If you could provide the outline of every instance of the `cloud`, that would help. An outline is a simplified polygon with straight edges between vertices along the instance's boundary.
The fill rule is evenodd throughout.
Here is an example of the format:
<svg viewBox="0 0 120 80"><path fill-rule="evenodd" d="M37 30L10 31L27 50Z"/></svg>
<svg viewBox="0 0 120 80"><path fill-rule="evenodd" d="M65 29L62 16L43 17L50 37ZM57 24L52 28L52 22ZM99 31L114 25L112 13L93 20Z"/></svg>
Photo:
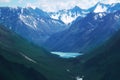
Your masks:
<svg viewBox="0 0 120 80"><path fill-rule="evenodd" d="M36 6L30 3L28 3L27 2L26 7L30 7L34 9L38 6Z"/></svg>
<svg viewBox="0 0 120 80"><path fill-rule="evenodd" d="M2 2L5 3L3 2L7 3L11 1L12 0L0 0L0 2Z"/></svg>
<svg viewBox="0 0 120 80"><path fill-rule="evenodd" d="M36 2L31 4L31 6L35 6L45 10L46 11L55 11L63 9L69 9L73 7L79 3L80 3L80 0L37 0Z"/></svg>
<svg viewBox="0 0 120 80"><path fill-rule="evenodd" d="M83 9L86 9L91 7L97 3L98 2L100 2L108 4L120 2L120 0L0 0L0 2L2 2L6 3L4 2L8 3L8 1L10 5L13 6L17 6L26 7L24 6L30 7L34 7L32 8L38 7L43 10L46 11L57 11L63 9L69 9L75 7L73 6L78 6Z"/></svg>
<svg viewBox="0 0 120 80"><path fill-rule="evenodd" d="M74 6L75 2L74 1L54 1L54 0L51 1L50 3L46 3L45 1L44 3L40 3L40 7L46 9L49 11L51 10L51 11L54 11L55 10L56 11L56 10L60 10L60 9L68 9ZM44 4L45 3L45 4Z"/></svg>
<svg viewBox="0 0 120 80"><path fill-rule="evenodd" d="M38 0L34 3L32 3L29 5L38 7L46 11L57 11L63 9L69 9L75 7L73 6L78 6L84 9L88 8L94 5L99 1L97 0Z"/></svg>
<svg viewBox="0 0 120 80"><path fill-rule="evenodd" d="M35 6L40 8L46 11L55 11L63 9L69 9L75 6L78 6L82 8L82 9L86 9L91 7L99 2L105 3L108 4L120 2L120 0L36 0L36 2L31 4L31 6L34 6L35 8Z"/></svg>
<svg viewBox="0 0 120 80"><path fill-rule="evenodd" d="M18 0L18 3L22 4L24 1L22 0Z"/></svg>
<svg viewBox="0 0 120 80"><path fill-rule="evenodd" d="M77 3L77 6L82 7L80 8L86 9L91 7L99 2L99 0L80 0L80 3Z"/></svg>
<svg viewBox="0 0 120 80"><path fill-rule="evenodd" d="M120 0L101 0L101 2L108 4L116 3L120 3Z"/></svg>

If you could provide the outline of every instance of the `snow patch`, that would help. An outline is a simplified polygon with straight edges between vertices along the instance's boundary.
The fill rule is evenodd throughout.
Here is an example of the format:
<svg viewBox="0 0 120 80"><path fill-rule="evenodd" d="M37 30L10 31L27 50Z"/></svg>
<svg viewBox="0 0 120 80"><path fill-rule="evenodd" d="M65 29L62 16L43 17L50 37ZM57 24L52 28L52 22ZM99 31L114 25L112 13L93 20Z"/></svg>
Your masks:
<svg viewBox="0 0 120 80"><path fill-rule="evenodd" d="M104 13L97 13L94 17L95 21L96 20L100 18L102 18L107 15Z"/></svg>
<svg viewBox="0 0 120 80"><path fill-rule="evenodd" d="M79 15L80 17L80 14L75 15L71 13L70 12L70 16L66 14L63 15L61 19L65 24L68 24L75 20ZM73 15L75 16L72 16Z"/></svg>
<svg viewBox="0 0 120 80"><path fill-rule="evenodd" d="M70 70L68 69L65 70L68 72L70 72Z"/></svg>
<svg viewBox="0 0 120 80"><path fill-rule="evenodd" d="M67 25L71 23L79 17L79 16L84 17L86 16L83 14L81 14L77 12L72 12L74 13L67 11L62 11L64 12L59 12L50 14L50 17L54 19L60 20L66 24Z"/></svg>
<svg viewBox="0 0 120 80"><path fill-rule="evenodd" d="M94 11L96 13L102 12L106 12L107 11L107 7L104 7L99 4Z"/></svg>
<svg viewBox="0 0 120 80"><path fill-rule="evenodd" d="M44 23L46 22L42 19L40 19L40 22Z"/></svg>
<svg viewBox="0 0 120 80"><path fill-rule="evenodd" d="M12 28L13 27L9 27L10 31Z"/></svg>
<svg viewBox="0 0 120 80"><path fill-rule="evenodd" d="M76 80L83 80L84 76L80 77L78 76L77 75Z"/></svg>
<svg viewBox="0 0 120 80"><path fill-rule="evenodd" d="M50 18L57 19L58 21L60 14L55 14L57 15L54 14L50 16L52 17Z"/></svg>
<svg viewBox="0 0 120 80"><path fill-rule="evenodd" d="M120 19L120 15L115 15L114 19L116 20Z"/></svg>
<svg viewBox="0 0 120 80"><path fill-rule="evenodd" d="M20 53L23 57L29 61L33 62L34 63L38 63L36 61L27 56L22 53Z"/></svg>
<svg viewBox="0 0 120 80"><path fill-rule="evenodd" d="M22 15L24 12L23 7L21 10Z"/></svg>
<svg viewBox="0 0 120 80"><path fill-rule="evenodd" d="M20 15L19 17L21 21L22 21L28 26L34 29L37 29L37 22L35 18L31 16L27 16L29 15L25 16L21 14Z"/></svg>

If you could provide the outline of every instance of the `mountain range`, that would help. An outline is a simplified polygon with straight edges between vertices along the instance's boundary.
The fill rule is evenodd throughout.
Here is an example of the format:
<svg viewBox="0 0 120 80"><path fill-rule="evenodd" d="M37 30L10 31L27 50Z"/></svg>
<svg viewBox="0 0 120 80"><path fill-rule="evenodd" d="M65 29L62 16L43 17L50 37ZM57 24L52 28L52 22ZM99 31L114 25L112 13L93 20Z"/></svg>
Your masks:
<svg viewBox="0 0 120 80"><path fill-rule="evenodd" d="M62 59L55 55L53 55L49 52L44 49L44 48L37 46L34 44L23 38L17 34L11 31L4 26L2 25L0 25L0 65L1 63L0 70L0 79L5 80L24 80L62 80L60 79L67 80L73 80L66 70L67 68L67 60ZM73 77L75 77L74 75Z"/></svg>
<svg viewBox="0 0 120 80"><path fill-rule="evenodd" d="M51 12L47 13L49 14L51 18L59 20L63 22L67 25L69 25L75 20L79 17L83 18L84 17L85 17L88 12L89 14L89 11L82 9L77 6L74 7L74 8L67 10L60 10L57 12Z"/></svg>
<svg viewBox="0 0 120 80"><path fill-rule="evenodd" d="M4 25L8 28L25 38L30 41L51 51L78 52L86 52L92 48L93 48L99 44L100 44L111 37L111 35L115 33L119 28L119 8L120 4L119 3L108 5L110 4L97 3L97 4L90 8L85 10L86 9L82 9L76 6L72 9L66 10L61 10L57 12L45 12L36 7L35 9L28 7L29 8L24 8L16 7L18 8L2 7L0 9L0 23ZM101 33L104 33L104 35L101 35Z"/></svg>
<svg viewBox="0 0 120 80"><path fill-rule="evenodd" d="M47 39L54 33L65 30L67 28L65 24L62 22L61 21L50 18L48 14L37 8L35 10L31 8L18 8L20 7L16 8L2 7L0 9L0 23L6 25L6 28L8 25L8 28L17 33L23 37L37 44L41 44L42 43Z"/></svg>
<svg viewBox="0 0 120 80"><path fill-rule="evenodd" d="M29 42L15 33L9 30L2 25L0 25L0 65L1 63L0 70L0 79L5 80L29 80L74 80L84 79L85 80L94 80L92 79L99 80L111 80L116 79L114 80L119 80L119 74L120 68L119 70L120 64L119 66L120 60L120 48L119 50L120 44L119 46L120 40L120 31L119 31L112 36L108 41L104 42L101 46L97 47L91 51L84 55L82 55L79 57L71 59L62 59L57 56L53 55L52 56L49 52L42 48L37 46L32 43Z"/></svg>
<svg viewBox="0 0 120 80"><path fill-rule="evenodd" d="M116 7L120 5L120 4L117 4L113 6L114 5L108 6L109 5L97 4L95 9L94 6L91 8L92 12L91 12L84 17L85 18L78 17L71 25L69 29L65 30L62 32L58 32L57 34L53 34L46 42L45 45L47 45L48 49L52 51L56 51L71 52L80 52L85 53L96 46L99 45L110 38L114 33L118 31L120 27L119 28L120 24L119 22L120 20L120 11ZM97 7L99 6L101 5L101 9L103 7L108 7L108 8L105 12L96 12L96 8L99 8ZM92 9L93 8L94 8L94 10ZM100 10L102 11L102 9ZM55 43L57 44L54 44ZM52 45L53 44L55 45Z"/></svg>
<svg viewBox="0 0 120 80"><path fill-rule="evenodd" d="M68 10L62 10L58 12L52 12L48 13L43 11L38 8L34 9L30 8L24 8L16 7L18 8L4 7L0 7L0 79L3 80L119 80L120 64L120 14L119 3L115 4L108 5L106 4L98 3L90 8L86 10L80 8L76 6L75 8ZM51 51L64 52L78 52L83 54L75 58L60 58L59 56L51 54ZM66 22L68 20L66 17L70 17L70 21ZM57 18L53 17L57 16Z"/></svg>

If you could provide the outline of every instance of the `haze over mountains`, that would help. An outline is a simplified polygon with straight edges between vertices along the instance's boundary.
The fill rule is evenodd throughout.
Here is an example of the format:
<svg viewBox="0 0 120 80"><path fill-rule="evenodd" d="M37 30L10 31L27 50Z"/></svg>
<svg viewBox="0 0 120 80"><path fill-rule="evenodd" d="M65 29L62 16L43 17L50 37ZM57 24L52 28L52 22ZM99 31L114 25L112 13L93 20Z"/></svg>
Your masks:
<svg viewBox="0 0 120 80"><path fill-rule="evenodd" d="M72 80L71 75L70 76L66 70L67 66L66 65L67 62L66 59L64 64L64 59L61 59L57 56L50 54L51 53L47 51L41 47L39 47L35 45L34 44L29 42L15 33L9 30L2 25L0 25L0 65L1 63L0 70L0 79L5 80L24 80L62 80L60 79L67 80ZM75 75L74 78L76 77Z"/></svg>
<svg viewBox="0 0 120 80"><path fill-rule="evenodd" d="M103 42L108 39L109 39L110 36L119 29L119 27L115 27L119 25L119 8L120 4L118 3L109 5L109 4L98 3L92 7L88 9L80 9L80 8L76 6L72 9L66 10L61 10L57 12L45 12L41 10L38 8L34 9L29 7L28 8L24 8L16 7L18 8L2 7L0 9L0 19L1 17L0 23L7 26L8 28L17 33L23 37L35 43L36 44L44 47L51 51L56 51L83 52L89 50L90 47L95 48L93 47ZM104 36L99 34L104 33ZM73 47L74 45L74 49Z"/></svg>
<svg viewBox="0 0 120 80"><path fill-rule="evenodd" d="M91 48L93 48L98 45L110 38L112 35L113 34L117 31L118 31L120 23L119 24L120 16L118 8L120 5L120 4L116 4L115 6L115 4L110 6L111 5L105 5L100 3L96 5L95 6L94 8L93 6L90 10L94 11L92 12L91 12L84 17L85 18L78 17L77 20L74 21L70 27L70 28L64 31L57 34L53 34L52 37L50 37L46 43L46 46L47 44L50 50L61 51L72 52L70 51L75 52L85 52L89 50ZM100 7L101 7L100 11L101 12L97 12L96 9L96 8ZM101 11L102 11L102 7L106 9L106 11L102 12ZM54 43L56 43L55 45L51 45Z"/></svg>
<svg viewBox="0 0 120 80"><path fill-rule="evenodd" d="M32 41L38 44L39 42L39 44L44 42L47 38L49 38L50 35L59 31L61 31L65 29L66 28L67 28L65 24L62 22L61 21L50 18L48 14L37 8L35 10L31 8L18 8L20 7L16 8L2 7L0 9L1 14L0 18L1 18L0 22L5 25L9 27L8 28L24 37L31 41Z"/></svg>
<svg viewBox="0 0 120 80"><path fill-rule="evenodd" d="M120 3L110 4L106 4L98 2L98 3L87 9L82 9L76 5L74 8L60 10L56 12L46 12L38 8L24 7L26 8L20 7L0 7L0 66L0 79L5 80L119 80L120 64L120 7ZM62 54L63 57L66 55L67 59L65 58L61 58L60 56L56 55L57 53ZM73 55L72 57L70 53Z"/></svg>

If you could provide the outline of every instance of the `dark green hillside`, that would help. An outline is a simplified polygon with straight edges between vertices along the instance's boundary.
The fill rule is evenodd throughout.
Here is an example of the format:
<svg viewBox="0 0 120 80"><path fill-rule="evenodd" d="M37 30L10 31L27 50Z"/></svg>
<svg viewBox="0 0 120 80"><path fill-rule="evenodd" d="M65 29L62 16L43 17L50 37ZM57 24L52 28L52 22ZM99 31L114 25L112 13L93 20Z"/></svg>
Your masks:
<svg viewBox="0 0 120 80"><path fill-rule="evenodd" d="M24 66L20 64L14 63L11 62L5 59L0 55L0 80L47 80L43 75L36 71L32 68L27 68Z"/></svg>
<svg viewBox="0 0 120 80"><path fill-rule="evenodd" d="M4 75L4 77L12 78L8 80L18 80L20 79L16 79L22 77L24 78L22 79L19 80L30 80L26 75L27 75L27 72L32 74L28 74L28 76L30 75L34 75L31 72L35 73L36 77L37 78L32 80L36 80L42 80L43 77L43 79L52 80L73 80L66 70L66 65L68 64L58 57L52 55L47 51L42 48L39 47L31 43L24 39L12 32L6 29L4 26L0 25L0 56L5 57L0 59L3 59L1 60L2 64L0 65L0 75ZM15 70L10 70L9 71L9 67L11 69L11 65L12 67L12 69L15 68ZM37 74L41 73L38 79L36 74ZM16 74L17 75L11 73L15 73L13 72L17 71ZM16 76L18 78L16 78L12 77L12 76ZM21 68L22 69L23 67L23 72L22 72ZM34 77L31 77L31 80L33 79L32 78ZM1 65L3 64L5 64L5 65ZM8 74L11 74L11 76L10 75ZM41 79L39 79L40 77ZM31 69L33 70L30 70ZM39 72L36 72L37 71Z"/></svg>
<svg viewBox="0 0 120 80"><path fill-rule="evenodd" d="M39 47L24 39L12 32L7 29L1 25L0 28L0 79L5 80L77 80L74 78L84 76L84 79L82 80L119 80L120 64L120 31L117 33L108 41L101 46L93 50L89 53L74 59L67 59L69 60L62 59L56 56L51 55L49 52L44 49Z"/></svg>
<svg viewBox="0 0 120 80"><path fill-rule="evenodd" d="M104 44L98 48L97 48L89 53L89 54L84 55L82 59L79 61L83 61L80 63L82 63L82 71L80 68L79 71L83 72L80 74L84 75L84 80L120 80L120 73L119 75L120 71L120 31L114 35L111 39ZM78 66L81 66L81 65L78 64Z"/></svg>

